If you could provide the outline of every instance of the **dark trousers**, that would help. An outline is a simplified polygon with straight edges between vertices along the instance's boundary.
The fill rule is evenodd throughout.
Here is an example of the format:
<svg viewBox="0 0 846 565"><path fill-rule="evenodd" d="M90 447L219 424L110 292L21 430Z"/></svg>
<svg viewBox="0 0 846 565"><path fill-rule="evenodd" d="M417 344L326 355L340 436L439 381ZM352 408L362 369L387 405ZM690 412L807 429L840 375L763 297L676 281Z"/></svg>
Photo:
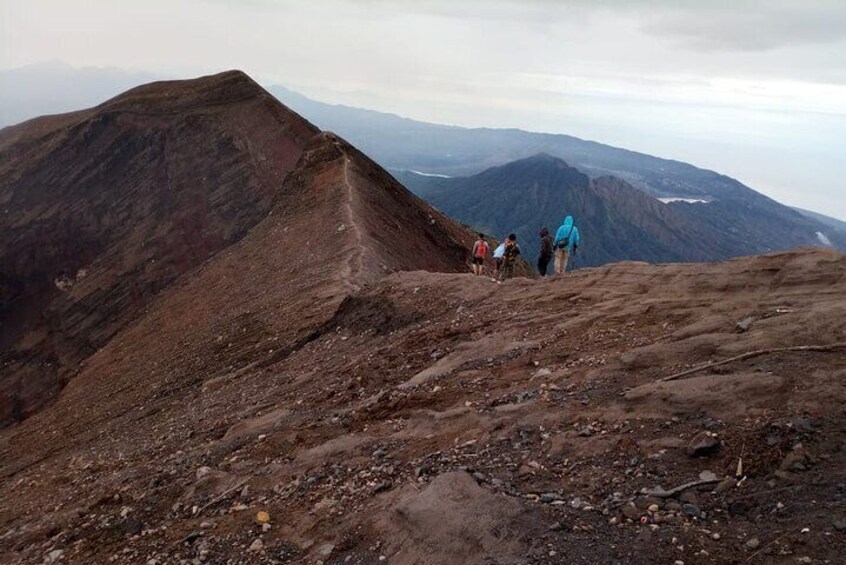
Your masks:
<svg viewBox="0 0 846 565"><path fill-rule="evenodd" d="M537 263L537 267L539 272L542 277L546 276L548 267L552 257L550 256L539 256Z"/></svg>

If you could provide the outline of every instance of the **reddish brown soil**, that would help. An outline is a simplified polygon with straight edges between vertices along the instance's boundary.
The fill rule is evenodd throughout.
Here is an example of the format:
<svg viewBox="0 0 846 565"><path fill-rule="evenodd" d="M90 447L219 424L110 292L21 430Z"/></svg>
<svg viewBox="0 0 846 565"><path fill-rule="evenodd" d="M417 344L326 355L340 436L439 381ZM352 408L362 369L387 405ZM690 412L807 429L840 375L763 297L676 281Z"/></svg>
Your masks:
<svg viewBox="0 0 846 565"><path fill-rule="evenodd" d="M0 425L26 417L48 402L79 369L79 364L144 312L153 298L183 274L239 240L269 212L276 194L317 128L284 107L243 73L230 72L194 80L153 83L130 91L95 108L65 115L40 118L0 131L0 350Z"/></svg>
<svg viewBox="0 0 846 565"><path fill-rule="evenodd" d="M197 295L176 292L156 331L193 322L225 335L223 323L248 328L237 340L265 350L261 340L272 335L284 351L329 316L346 293L395 270L426 268L441 271L463 270L472 236L407 192L386 173L342 140L318 130L275 100L242 72L230 72L194 80L156 83L136 88L91 110L34 120L0 131L0 335L0 426L28 417L54 398L67 382L86 371L85 363L101 363L99 351L116 338L115 346L127 339L121 332L144 316L157 298L175 286L190 286ZM218 262L200 269L200 284L193 271L214 258Z"/></svg>
<svg viewBox="0 0 846 565"><path fill-rule="evenodd" d="M0 435L0 551L5 563L39 562L51 553L66 562L357 563L837 563L846 549L843 532L846 495L846 351L769 353L662 384L659 379L684 369L757 349L846 342L846 256L831 251L807 250L708 264L655 265L623 263L578 271L556 280L516 279L500 285L470 275L423 272L375 273L402 268L410 220L398 221L396 237L378 239L391 225L372 198L393 187L371 182L371 164L328 134L313 140L277 205L247 236L156 298L143 316L90 358L54 404ZM697 479L706 470L721 480L666 499L646 497L640 489L671 488ZM704 430L716 435L720 448L699 458L687 455L688 443ZM434 214L435 241L455 239L456 258L462 234ZM410 236L428 262L451 252L427 255L427 234ZM271 515L267 532L254 521L258 510Z"/></svg>

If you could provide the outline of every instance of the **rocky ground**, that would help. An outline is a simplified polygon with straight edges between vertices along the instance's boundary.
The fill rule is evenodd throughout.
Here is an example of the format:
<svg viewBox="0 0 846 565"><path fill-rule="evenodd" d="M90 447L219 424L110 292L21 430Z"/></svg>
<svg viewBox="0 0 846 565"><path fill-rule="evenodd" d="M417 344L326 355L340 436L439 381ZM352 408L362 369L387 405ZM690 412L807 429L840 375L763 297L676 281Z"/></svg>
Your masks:
<svg viewBox="0 0 846 565"><path fill-rule="evenodd" d="M657 265L622 263L579 271L555 280L514 279L501 285L465 274L395 273L350 295L327 321L279 355L280 339L257 330L246 312L240 325L158 341L131 332L93 357L89 374L72 381L56 405L0 433L0 559L5 563L686 563L840 563L846 546L846 256L833 252L807 250L713 264ZM770 351L666 381L661 379L699 366L761 349ZM820 344L820 350L770 350Z"/></svg>

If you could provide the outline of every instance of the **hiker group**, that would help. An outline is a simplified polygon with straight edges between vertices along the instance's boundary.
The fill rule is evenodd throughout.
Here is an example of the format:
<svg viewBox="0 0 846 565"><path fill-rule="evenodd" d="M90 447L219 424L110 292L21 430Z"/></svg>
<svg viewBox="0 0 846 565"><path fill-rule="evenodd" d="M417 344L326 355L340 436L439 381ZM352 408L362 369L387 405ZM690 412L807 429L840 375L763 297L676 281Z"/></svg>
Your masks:
<svg viewBox="0 0 846 565"><path fill-rule="evenodd" d="M554 260L553 268L556 275L560 275L566 271L570 258L576 254L580 243L580 235L572 217L568 215L553 237L547 227L543 227L540 231L540 250L537 263L537 269L542 277L547 276L549 264ZM494 271L492 279L501 282L513 276L517 260L521 253L516 234L511 233L505 239L493 252ZM472 250L472 266L474 275L480 276L485 274L485 267L490 248L484 234L479 233Z"/></svg>

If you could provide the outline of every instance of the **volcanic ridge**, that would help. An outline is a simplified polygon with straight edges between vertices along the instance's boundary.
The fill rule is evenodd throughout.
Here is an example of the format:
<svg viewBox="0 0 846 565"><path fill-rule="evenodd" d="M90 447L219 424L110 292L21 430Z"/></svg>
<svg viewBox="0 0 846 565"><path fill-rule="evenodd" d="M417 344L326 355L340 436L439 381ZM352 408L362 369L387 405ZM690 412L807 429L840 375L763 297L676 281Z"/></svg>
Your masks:
<svg viewBox="0 0 846 565"><path fill-rule="evenodd" d="M467 273L473 233L425 204L343 139L318 129L287 109L241 72L230 72L194 80L152 83L84 112L40 118L0 131L0 393L0 556L3 563L605 563L836 562L844 552L846 488L846 256L834 250L804 249L706 264L615 263L548 279L517 278L500 284Z"/></svg>

